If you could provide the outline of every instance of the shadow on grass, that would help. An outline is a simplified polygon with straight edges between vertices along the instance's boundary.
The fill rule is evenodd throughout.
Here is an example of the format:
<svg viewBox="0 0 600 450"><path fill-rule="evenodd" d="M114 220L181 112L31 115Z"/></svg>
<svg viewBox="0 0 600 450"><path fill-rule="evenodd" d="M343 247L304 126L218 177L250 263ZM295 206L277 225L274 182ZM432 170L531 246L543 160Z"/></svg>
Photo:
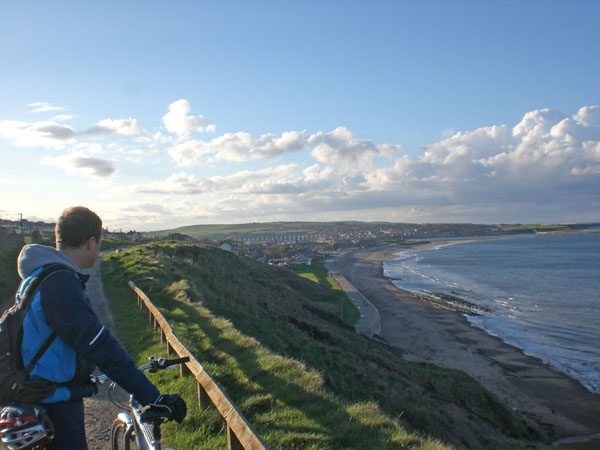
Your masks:
<svg viewBox="0 0 600 450"><path fill-rule="evenodd" d="M323 396L309 391L263 368L257 355L250 349L239 344L225 335L224 331L210 323L212 319L203 315L193 306L172 300L160 298L160 306L165 317L174 329L180 329L186 325L179 322L177 315L172 312L175 307L179 309L186 315L186 320L196 325L181 332L202 341L203 336L198 336L193 328L197 327L210 341L212 347L238 360L238 369L242 371L251 383L261 387L253 391L242 403L248 403L245 413L266 441L268 436L280 434L295 436L294 442L287 442L291 449L301 442L315 441L315 434L319 435L318 442L323 445L325 440L333 448L371 448L398 448L398 443L392 444L391 437L382 433L382 429L363 425L345 411L344 406ZM299 411L313 422L316 426L294 425L293 421L284 425L276 424L282 417L269 418L269 413L278 402L285 404L291 408ZM226 373L215 376L234 400L236 395L247 397L248 393L248 381L243 381L233 374ZM186 347L196 355L206 358L206 354L192 342L185 342ZM219 364L219 358L210 352L211 362L204 360L204 364ZM397 434L397 430L390 430L390 434ZM254 396L263 397L253 401ZM277 448L283 448L280 441ZM289 417L284 411L280 414Z"/></svg>

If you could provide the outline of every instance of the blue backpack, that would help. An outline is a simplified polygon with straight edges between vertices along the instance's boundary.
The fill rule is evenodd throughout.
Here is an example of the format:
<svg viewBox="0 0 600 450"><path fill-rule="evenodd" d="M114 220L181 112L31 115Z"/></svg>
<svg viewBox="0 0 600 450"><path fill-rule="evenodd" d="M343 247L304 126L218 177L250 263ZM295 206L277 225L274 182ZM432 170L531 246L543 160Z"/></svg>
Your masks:
<svg viewBox="0 0 600 450"><path fill-rule="evenodd" d="M23 322L28 308L36 294L46 279L56 272L73 270L62 264L51 264L46 267L38 274L30 279L22 294L17 293L14 305L4 313L0 319L0 405L25 404L36 403L53 394L57 386L54 382L42 379L30 379L29 374L38 361L53 342L56 337L56 333L52 332L48 339L43 343L27 366L24 366L21 353L21 346L23 334Z"/></svg>

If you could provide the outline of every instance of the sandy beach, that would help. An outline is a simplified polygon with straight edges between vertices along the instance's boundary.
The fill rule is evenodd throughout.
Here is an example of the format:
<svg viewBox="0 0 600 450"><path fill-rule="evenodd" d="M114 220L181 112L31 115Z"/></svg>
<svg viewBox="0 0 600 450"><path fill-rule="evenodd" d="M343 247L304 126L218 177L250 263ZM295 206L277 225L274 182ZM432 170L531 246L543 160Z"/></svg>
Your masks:
<svg viewBox="0 0 600 450"><path fill-rule="evenodd" d="M540 360L526 355L517 348L509 345L477 328L471 326L461 313L437 307L420 299L415 295L397 288L383 276L383 261L393 258L402 248L392 246L383 248L354 251L345 254L336 260L336 269L346 278L379 310L381 325L380 337L389 343L405 360L424 361L464 371L476 379L509 407L520 413L523 419L547 435L550 441L576 436L589 436L600 432L600 395L591 393L574 380L554 370ZM558 448L600 448L600 434L598 438L575 444L562 445ZM428 246L445 244L438 241Z"/></svg>

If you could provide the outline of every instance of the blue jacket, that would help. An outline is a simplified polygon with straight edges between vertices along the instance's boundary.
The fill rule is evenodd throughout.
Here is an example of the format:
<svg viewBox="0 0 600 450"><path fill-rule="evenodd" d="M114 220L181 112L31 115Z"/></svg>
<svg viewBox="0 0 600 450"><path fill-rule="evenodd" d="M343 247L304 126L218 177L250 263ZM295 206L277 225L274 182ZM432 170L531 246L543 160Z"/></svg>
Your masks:
<svg viewBox="0 0 600 450"><path fill-rule="evenodd" d="M22 357L26 366L54 329L57 337L32 370L30 376L34 378L42 378L66 385L57 388L53 395L43 400L42 403L51 403L82 398L83 387L96 366L126 391L133 394L138 401L145 405L155 400L160 393L156 388L136 366L132 359L119 343L100 322L92 308L85 289L85 284L89 277L78 272L78 268L67 255L51 247L36 245L28 245L23 248L19 256L18 265L19 274L23 280L16 300L33 277L49 264L58 262L73 270L56 272L47 279L35 296L26 314L23 324Z"/></svg>

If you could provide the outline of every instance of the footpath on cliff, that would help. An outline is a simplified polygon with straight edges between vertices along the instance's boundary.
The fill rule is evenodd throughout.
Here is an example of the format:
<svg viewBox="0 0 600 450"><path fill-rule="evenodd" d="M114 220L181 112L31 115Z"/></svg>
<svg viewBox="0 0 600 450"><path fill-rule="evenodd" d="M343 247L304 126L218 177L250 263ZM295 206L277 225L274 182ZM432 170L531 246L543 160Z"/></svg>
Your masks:
<svg viewBox="0 0 600 450"><path fill-rule="evenodd" d="M100 386L98 395L84 400L85 410L85 424L89 450L104 450L110 447L110 433L112 424L120 410L108 398L108 382ZM100 270L101 256L94 267L84 272L91 275L87 285L88 294L93 308L100 320L110 331L114 336L114 322L104 293ZM123 400L127 399L127 395L122 391L117 393L119 400Z"/></svg>

